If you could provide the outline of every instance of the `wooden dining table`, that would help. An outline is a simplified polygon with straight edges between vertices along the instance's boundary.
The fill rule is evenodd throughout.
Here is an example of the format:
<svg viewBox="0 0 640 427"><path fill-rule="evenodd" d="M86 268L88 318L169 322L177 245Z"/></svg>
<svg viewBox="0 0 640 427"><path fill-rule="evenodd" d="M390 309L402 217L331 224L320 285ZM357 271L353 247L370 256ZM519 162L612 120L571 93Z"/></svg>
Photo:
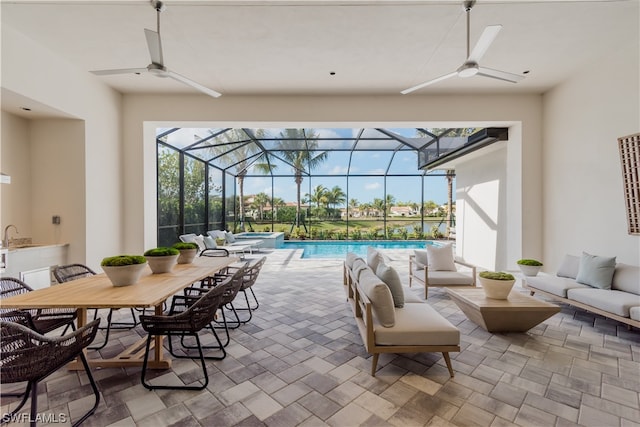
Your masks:
<svg viewBox="0 0 640 427"><path fill-rule="evenodd" d="M156 314L162 314L163 304L167 299L191 285L222 270L232 264L240 260L236 257L205 257L197 257L191 264L176 264L170 273L153 274L147 265L140 279L134 285L115 287L104 273L75 280L0 300L0 309L57 308L76 308L78 313L77 320L79 328L87 323L87 309L152 308ZM145 350L146 336L113 358L89 358L89 364L93 367L114 368L142 366ZM154 337L153 357L149 360L148 367L154 369L168 369L172 361L163 354L163 337ZM68 365L70 369L83 369L79 360Z"/></svg>

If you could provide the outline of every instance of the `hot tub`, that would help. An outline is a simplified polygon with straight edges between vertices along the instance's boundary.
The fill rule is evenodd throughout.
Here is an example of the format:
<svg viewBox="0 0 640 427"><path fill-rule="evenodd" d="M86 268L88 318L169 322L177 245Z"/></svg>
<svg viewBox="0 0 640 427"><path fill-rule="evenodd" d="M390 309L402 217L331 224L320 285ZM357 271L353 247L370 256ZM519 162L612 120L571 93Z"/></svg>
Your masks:
<svg viewBox="0 0 640 427"><path fill-rule="evenodd" d="M243 239L246 240L262 240L261 248L273 248L273 249L282 247L284 243L284 232L241 232L243 233L234 234L235 239L241 243Z"/></svg>

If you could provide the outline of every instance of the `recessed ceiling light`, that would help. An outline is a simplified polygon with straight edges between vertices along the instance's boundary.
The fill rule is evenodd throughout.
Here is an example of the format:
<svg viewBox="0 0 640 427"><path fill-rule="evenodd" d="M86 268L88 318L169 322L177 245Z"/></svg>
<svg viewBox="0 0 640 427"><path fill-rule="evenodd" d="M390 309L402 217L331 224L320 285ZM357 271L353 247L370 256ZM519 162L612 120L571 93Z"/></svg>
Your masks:
<svg viewBox="0 0 640 427"><path fill-rule="evenodd" d="M332 76L336 75L336 72L332 71L328 74L330 74Z"/></svg>
<svg viewBox="0 0 640 427"><path fill-rule="evenodd" d="M522 74L526 74L525 75L530 73L530 70L526 70L522 72L524 73Z"/></svg>
<svg viewBox="0 0 640 427"><path fill-rule="evenodd" d="M31 108L27 107L20 107L22 110L27 111L32 111Z"/></svg>

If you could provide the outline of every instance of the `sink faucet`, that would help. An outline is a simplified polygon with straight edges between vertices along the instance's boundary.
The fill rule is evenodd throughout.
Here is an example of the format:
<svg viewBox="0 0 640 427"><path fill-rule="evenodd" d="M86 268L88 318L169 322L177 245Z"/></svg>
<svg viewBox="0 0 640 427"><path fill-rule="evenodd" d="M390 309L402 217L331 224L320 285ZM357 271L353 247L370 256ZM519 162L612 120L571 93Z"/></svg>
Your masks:
<svg viewBox="0 0 640 427"><path fill-rule="evenodd" d="M8 232L11 227L13 227L14 228L16 233L19 234L18 230L16 226L12 224L8 225L7 225L4 230L4 235L3 239L2 244L3 247L8 248L9 246L9 234Z"/></svg>

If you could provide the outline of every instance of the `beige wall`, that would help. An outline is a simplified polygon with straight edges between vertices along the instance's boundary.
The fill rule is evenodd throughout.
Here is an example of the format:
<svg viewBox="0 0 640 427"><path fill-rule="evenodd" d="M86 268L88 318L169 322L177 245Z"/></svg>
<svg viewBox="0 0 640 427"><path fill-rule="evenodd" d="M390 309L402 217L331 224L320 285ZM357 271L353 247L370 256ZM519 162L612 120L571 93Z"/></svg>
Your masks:
<svg viewBox="0 0 640 427"><path fill-rule="evenodd" d="M107 87L91 74L76 68L25 36L12 30L7 24L2 27L2 90L46 107L54 119L38 117L34 110L34 118L25 120L3 114L3 130L2 151L6 152L5 127L4 118L8 117L8 125L19 123L34 135L24 136L25 131L20 132L26 143L20 150L31 150L26 166L30 168L31 189L14 187L2 193L3 225L10 219L22 216L19 210L26 206L35 211L37 225L32 222L33 239L70 239L71 262L84 262L95 268L103 257L119 253L122 248L123 222L122 211L122 182L121 95ZM60 213L58 202L53 194L62 200L73 200L71 208L75 211L63 217L62 231L57 235L49 227L52 213ZM25 164L13 156L3 157L2 162ZM42 64L46 64L46 72L42 72ZM76 192L84 193L79 199ZM64 227L74 227L72 232ZM72 123L64 120L75 119Z"/></svg>
<svg viewBox="0 0 640 427"><path fill-rule="evenodd" d="M544 194L543 212L544 224L543 239L546 271L555 271L565 253L579 255L584 251L598 255L617 256L617 260L638 265L640 261L640 236L627 235L627 230L619 154L616 138L640 132L640 47L637 38L627 45L612 49L609 56L596 61L544 96L544 137L542 174Z"/></svg>

